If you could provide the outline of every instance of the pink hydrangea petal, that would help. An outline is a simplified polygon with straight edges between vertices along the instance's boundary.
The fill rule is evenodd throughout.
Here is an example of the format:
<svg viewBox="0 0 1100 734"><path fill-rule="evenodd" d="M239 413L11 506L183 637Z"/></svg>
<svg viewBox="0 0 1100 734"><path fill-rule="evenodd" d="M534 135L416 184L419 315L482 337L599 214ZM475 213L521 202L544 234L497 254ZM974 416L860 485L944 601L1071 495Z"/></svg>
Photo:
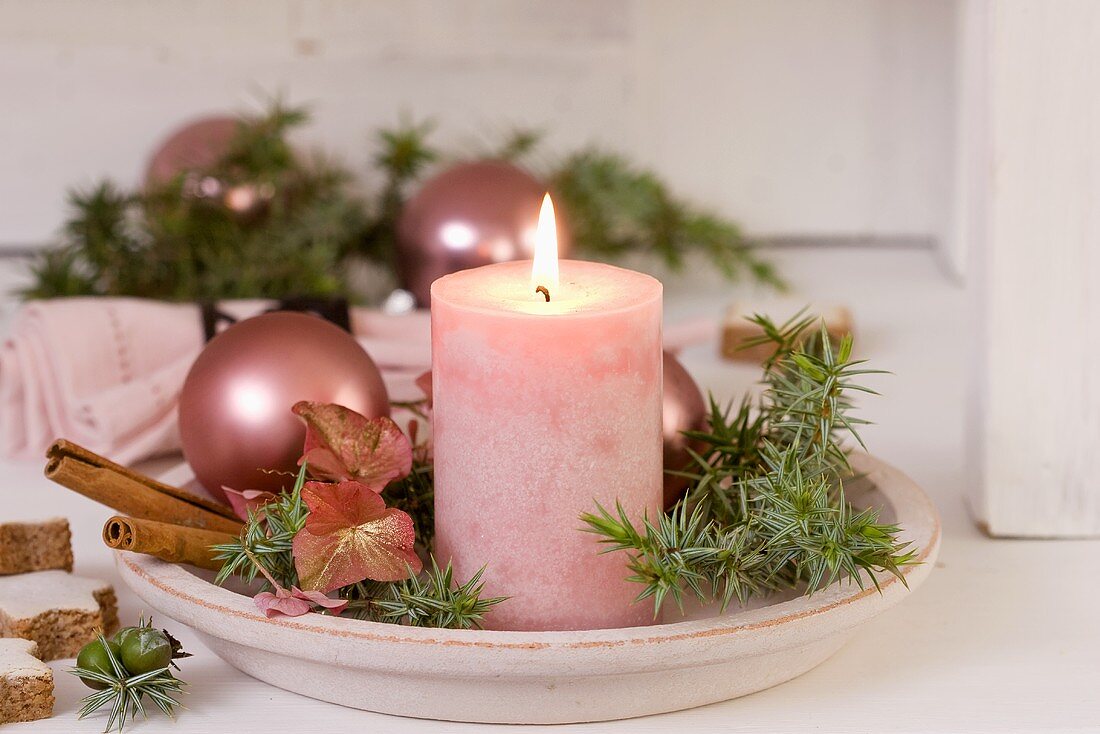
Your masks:
<svg viewBox="0 0 1100 734"><path fill-rule="evenodd" d="M303 591L297 587L292 587L291 592L297 598L305 600L310 602L314 605L322 607L329 610L335 615L339 615L345 610L348 605L348 601L344 599L334 599L327 596L318 591Z"/></svg>
<svg viewBox="0 0 1100 734"><path fill-rule="evenodd" d="M313 534L322 535L329 534L349 527L359 525L381 516L386 508L385 500L369 486L352 480L336 483L309 481L304 483L301 495L303 502L309 511L304 528Z"/></svg>
<svg viewBox="0 0 1100 734"><path fill-rule="evenodd" d="M254 603L266 617L271 618L281 615L292 617L304 615L312 610L312 606L308 600L295 597L287 589L278 588L276 593L266 592L261 592L254 597Z"/></svg>
<svg viewBox="0 0 1100 734"><path fill-rule="evenodd" d="M305 451L299 461L299 465L308 464L308 471L312 476L335 481L342 481L350 478L349 470L336 456L332 451L322 446L316 446ZM311 431L307 430L307 435Z"/></svg>
<svg viewBox="0 0 1100 734"><path fill-rule="evenodd" d="M408 577L410 567L417 572L422 564L414 551L415 531L411 517L397 508L386 508L384 500L369 487L359 482L348 481L337 484L310 482L303 488L302 499L310 511L304 527L293 538L293 554L300 581L305 588L327 593L343 586L364 580L397 581Z"/></svg>
<svg viewBox="0 0 1100 734"><path fill-rule="evenodd" d="M341 405L303 401L294 405L293 412L305 422L307 428L303 460L309 462L311 474L316 478L337 481L354 479L370 486L377 492L381 492L391 481L408 475L412 464L411 446L408 439L393 420L388 417L368 418Z"/></svg>
<svg viewBox="0 0 1100 734"><path fill-rule="evenodd" d="M223 485L222 489L225 494L234 513L243 520L248 521L250 512L257 513L262 510L263 506L272 500L276 499L276 495L270 492L257 490L236 490Z"/></svg>

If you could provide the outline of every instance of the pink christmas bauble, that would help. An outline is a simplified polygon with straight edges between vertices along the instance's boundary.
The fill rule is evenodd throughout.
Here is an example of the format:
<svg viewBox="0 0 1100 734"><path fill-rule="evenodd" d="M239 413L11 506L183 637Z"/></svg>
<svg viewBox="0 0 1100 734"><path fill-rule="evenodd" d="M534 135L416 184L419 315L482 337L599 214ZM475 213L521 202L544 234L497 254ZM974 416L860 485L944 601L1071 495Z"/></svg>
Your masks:
<svg viewBox="0 0 1100 734"><path fill-rule="evenodd" d="M700 442L689 440L682 432L702 430L706 425L707 408L702 393L692 377L672 353L665 351L663 357L663 427L664 469L669 470L682 470L691 466L693 461L688 448L698 452L703 448ZM683 494L688 485L688 479L666 473L664 479L664 503L666 509L670 508Z"/></svg>
<svg viewBox="0 0 1100 734"><path fill-rule="evenodd" d="M430 285L438 277L460 270L497 262L531 258L534 251L534 236L545 185L519 167L502 161L480 161L459 164L430 179L404 206L397 225L397 268L403 287L414 295L421 306L428 306ZM569 241L559 218L558 231L559 257L568 255Z"/></svg>
<svg viewBox="0 0 1100 734"><path fill-rule="evenodd" d="M150 188L165 184L181 173L210 168L225 155L233 138L237 133L239 122L236 118L225 116L211 116L192 121L175 130L158 147L150 159L145 176L145 186ZM220 182L205 182L209 186L220 185Z"/></svg>
<svg viewBox="0 0 1100 734"><path fill-rule="evenodd" d="M213 338L195 361L185 381L179 400L179 425L183 451L199 482L218 497L223 495L221 487L277 491L292 483L289 477L262 471L294 472L303 448L305 429L299 418L291 413L292 405L302 400L338 403L371 418L390 414L387 391L376 365L353 337L340 328L314 315L278 311L242 321Z"/></svg>

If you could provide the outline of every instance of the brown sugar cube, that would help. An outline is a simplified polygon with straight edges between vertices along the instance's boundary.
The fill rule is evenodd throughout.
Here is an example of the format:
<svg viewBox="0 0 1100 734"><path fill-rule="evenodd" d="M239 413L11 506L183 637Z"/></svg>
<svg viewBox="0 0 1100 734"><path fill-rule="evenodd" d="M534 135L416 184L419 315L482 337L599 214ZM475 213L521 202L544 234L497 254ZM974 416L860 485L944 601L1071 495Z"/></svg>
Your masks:
<svg viewBox="0 0 1100 734"><path fill-rule="evenodd" d="M37 644L31 640L19 639L0 639L0 724L38 720L52 716L55 699L53 694L54 682L52 670L37 657Z"/></svg>
<svg viewBox="0 0 1100 734"><path fill-rule="evenodd" d="M72 570L73 558L71 546L71 535L68 522L61 517L38 522L16 522L0 523L0 575L6 575L53 569Z"/></svg>
<svg viewBox="0 0 1100 734"><path fill-rule="evenodd" d="M52 570L0 577L0 637L19 637L37 642L39 655L44 660L75 657L82 647L95 639L100 632L111 635L118 627L117 602L113 588L107 583L77 576L58 570Z"/></svg>
<svg viewBox="0 0 1100 734"><path fill-rule="evenodd" d="M723 324L720 348L721 356L726 359L760 364L774 352L771 342L746 348L741 348L744 341L764 335L762 329L747 319L758 313L766 315L777 325L781 324L798 312L800 307L792 306L769 308L763 305L751 308L748 304L735 303L728 311ZM850 312L843 305L817 308L811 307L806 309L806 315L814 316L824 320L827 331L834 342L838 341L852 331L852 321Z"/></svg>

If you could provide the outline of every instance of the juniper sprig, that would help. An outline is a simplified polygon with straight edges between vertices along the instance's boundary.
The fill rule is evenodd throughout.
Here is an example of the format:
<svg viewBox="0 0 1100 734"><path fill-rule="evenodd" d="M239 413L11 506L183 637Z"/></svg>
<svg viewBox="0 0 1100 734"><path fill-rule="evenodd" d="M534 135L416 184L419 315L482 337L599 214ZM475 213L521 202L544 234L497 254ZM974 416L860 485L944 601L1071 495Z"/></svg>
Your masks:
<svg viewBox="0 0 1100 734"><path fill-rule="evenodd" d="M464 583L455 582L451 563L441 569L433 556L430 560L430 567L419 575L411 574L406 580L389 583L370 582L342 590L341 595L350 600L347 614L358 618L416 626L461 629L479 628L484 615L493 607L505 601L507 597L482 598L484 584L482 580L484 567Z"/></svg>
<svg viewBox="0 0 1100 734"><path fill-rule="evenodd" d="M211 547L216 559L224 563L214 581L220 585L231 576L236 576L250 584L260 576L263 590L272 590L268 575L286 589L299 584L292 552L293 537L304 527L309 510L300 496L307 476L307 466L303 463L290 492L281 494L265 505L260 513L252 510L239 539ZM265 575L258 567L262 564Z"/></svg>
<svg viewBox="0 0 1100 734"><path fill-rule="evenodd" d="M431 556L430 567L422 573L397 582L362 581L337 590L337 596L350 602L344 614L350 617L415 626L461 628L478 627L484 615L494 606L504 601L505 597L483 598L482 569L463 584L455 581L451 564L442 569ZM212 548L224 565L215 580L220 585L233 575L248 583L260 580L263 590L273 590L271 578L283 588L297 586L298 578L293 553L293 538L304 526L309 512L300 495L307 476L307 467L303 465L291 490L264 505L262 512L252 512L239 539ZM396 505L406 508L430 541L432 526L431 502L433 486L430 462L422 457L416 461L409 476L387 489Z"/></svg>
<svg viewBox="0 0 1100 734"><path fill-rule="evenodd" d="M638 599L653 599L656 614L670 597L681 609L685 592L701 601L718 598L724 609L734 598L742 603L755 594L804 585L808 594L846 578L862 587L868 579L877 586L875 572L888 571L903 579L900 568L914 561L914 554L898 539L899 527L879 522L876 509L856 510L845 500L844 482L852 476L845 440L849 438L863 445L856 428L867 422L854 415L852 392L874 393L855 381L872 372L852 357L851 335L834 344L823 327L813 332L814 318L799 314L779 326L761 315L753 318L764 334L745 346L769 342L774 349L764 363L764 393L758 401L742 400L737 409L719 407L712 397L708 429L687 434L701 449L693 453L694 466L682 474L691 480L686 496L667 514L643 519L638 527L620 506L613 512L603 507L581 517L588 531L598 535L608 551L627 551L630 580L643 585Z"/></svg>

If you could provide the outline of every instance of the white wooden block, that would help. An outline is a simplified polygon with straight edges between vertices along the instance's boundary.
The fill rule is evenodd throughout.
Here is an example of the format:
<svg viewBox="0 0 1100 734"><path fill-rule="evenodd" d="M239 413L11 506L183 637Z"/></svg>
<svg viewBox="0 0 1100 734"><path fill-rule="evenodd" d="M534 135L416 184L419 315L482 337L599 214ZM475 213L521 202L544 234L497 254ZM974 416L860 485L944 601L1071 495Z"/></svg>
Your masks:
<svg viewBox="0 0 1100 734"><path fill-rule="evenodd" d="M1100 3L1084 0L1049 3L1036 0L992 4L983 15L986 31L972 34L979 47L969 49L987 63L987 114L974 116L985 129L973 138L985 146L986 180L962 206L977 214L973 268L978 322L972 433L975 480L971 506L991 534L1002 536L1083 536L1100 534L1100 229Z"/></svg>

